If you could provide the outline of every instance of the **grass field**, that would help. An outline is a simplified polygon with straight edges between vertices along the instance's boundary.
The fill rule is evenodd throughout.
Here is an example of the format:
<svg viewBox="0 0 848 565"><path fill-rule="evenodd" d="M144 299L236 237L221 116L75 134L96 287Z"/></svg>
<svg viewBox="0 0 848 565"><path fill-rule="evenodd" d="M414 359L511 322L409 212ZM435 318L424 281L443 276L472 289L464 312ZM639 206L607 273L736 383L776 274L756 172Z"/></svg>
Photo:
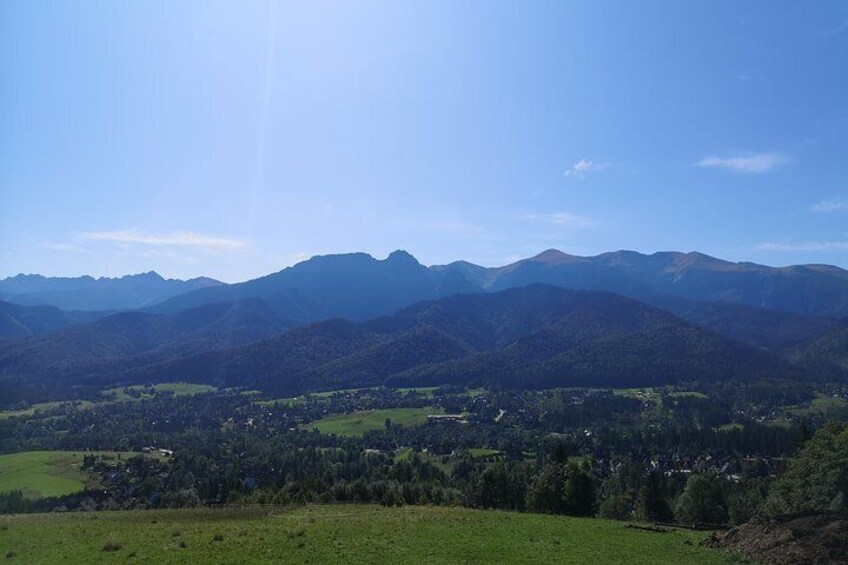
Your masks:
<svg viewBox="0 0 848 565"><path fill-rule="evenodd" d="M15 555L7 563L93 563L138 562L167 564L178 563L308 563L321 564L344 563L556 563L589 565L614 563L647 565L733 563L729 557L697 545L706 534L678 531L659 533L628 529L623 522L451 508L355 506L300 506L273 510L253 508L183 510L0 516L0 548Z"/></svg>
<svg viewBox="0 0 848 565"><path fill-rule="evenodd" d="M816 393L816 397L809 402L804 404L786 407L786 411L791 414L800 417L807 417L815 415L826 415L844 409L848 406L848 401L841 398L837 398L825 395L820 393Z"/></svg>
<svg viewBox="0 0 848 565"><path fill-rule="evenodd" d="M480 458L491 457L500 455L500 451L493 449L480 447L478 448L472 448L469 450L470 454L473 458Z"/></svg>
<svg viewBox="0 0 848 565"><path fill-rule="evenodd" d="M317 429L320 433L352 436L361 435L367 431L384 429L386 419L390 419L394 425L410 426L425 423L429 414L439 414L443 411L432 408L394 408L396 409L372 410L364 411L347 414L333 414L302 426L306 429Z"/></svg>
<svg viewBox="0 0 848 565"><path fill-rule="evenodd" d="M0 411L0 419L22 416L34 416L37 412L41 413L61 407L66 406L70 409L75 410L80 409L86 409L95 406L93 402L83 400L79 401L57 401L34 404L28 408L19 410L14 410Z"/></svg>
<svg viewBox="0 0 848 565"><path fill-rule="evenodd" d="M13 417L26 416L33 416L38 412L42 413L65 406L72 410L84 410L100 404L119 401L121 402L152 398L153 394L146 392L150 388L140 385L136 385L126 388L139 391L141 393L139 397L132 396L126 393L124 388L116 388L102 390L103 400L98 400L97 403L88 400L58 401L34 404L27 409L0 411L0 420ZM209 385L189 383L161 383L151 386L155 392L173 392L175 396L199 394L218 391L217 388Z"/></svg>
<svg viewBox="0 0 848 565"><path fill-rule="evenodd" d="M141 385L137 385L126 387L128 390L137 391L142 394L139 398L126 393L124 388L116 388L104 390L103 394L112 400L119 401L130 401L153 397L156 392L171 392L176 396L183 396L213 392L219 390L215 387L210 385L191 383L176 382L174 383L161 383L146 387ZM147 393L151 388L154 392L154 394Z"/></svg>
<svg viewBox="0 0 848 565"><path fill-rule="evenodd" d="M0 455L0 493L15 490L22 490L26 498L35 498L57 496L78 492L88 486L94 486L98 483L80 468L86 452L62 451L33 451L12 454ZM92 452L98 457L113 459L119 457L131 457L139 454L126 452Z"/></svg>

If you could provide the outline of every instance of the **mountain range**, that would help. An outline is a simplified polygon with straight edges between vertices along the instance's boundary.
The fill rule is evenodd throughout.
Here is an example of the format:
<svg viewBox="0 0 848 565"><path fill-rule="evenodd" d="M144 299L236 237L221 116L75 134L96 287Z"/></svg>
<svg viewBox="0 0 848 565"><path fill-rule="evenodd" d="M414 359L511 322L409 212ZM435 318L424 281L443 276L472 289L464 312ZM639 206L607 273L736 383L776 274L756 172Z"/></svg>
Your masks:
<svg viewBox="0 0 848 565"><path fill-rule="evenodd" d="M421 384L478 383L533 387L572 384L640 384L688 379L809 378L821 373L840 378L847 372L843 337L848 309L848 272L835 267L814 265L777 268L718 260L699 253L658 253L647 255L626 251L581 258L553 250L500 268L486 268L463 262L426 268L405 251L395 251L382 261L362 253L316 257L259 279L228 285L210 279L166 280L154 273L111 279L48 279L24 275L0 281L0 289L11 301L0 304L0 378L7 386L4 401L65 394L72 387L158 380L192 380L291 392L331 387L397 383ZM61 304L100 305L98 309L65 311L53 306L26 306L18 303L36 298Z"/></svg>
<svg viewBox="0 0 848 565"><path fill-rule="evenodd" d="M412 303L462 292L490 292L537 283L543 283L572 289L609 291L650 303L663 301L670 297L706 302L720 302L816 317L839 318L848 316L848 271L826 265L805 265L777 268L748 263L732 263L697 253L662 252L646 255L630 251L621 251L590 257L569 255L557 250L548 250L533 257L501 267L486 268L462 261L426 268L405 251L395 251L382 261L363 253L319 256L261 278L238 284L201 289L180 295L153 307L152 311L173 313L191 306L250 297L264 299L283 317L301 324L335 316L361 320L387 314Z"/></svg>
<svg viewBox="0 0 848 565"><path fill-rule="evenodd" d="M185 281L174 279L166 279L153 272L114 278L86 276L71 278L21 274L0 280L0 300L20 305L50 305L66 310L95 311L109 311L141 308L155 304L177 295L193 290L221 285L219 281L205 277L201 277Z"/></svg>

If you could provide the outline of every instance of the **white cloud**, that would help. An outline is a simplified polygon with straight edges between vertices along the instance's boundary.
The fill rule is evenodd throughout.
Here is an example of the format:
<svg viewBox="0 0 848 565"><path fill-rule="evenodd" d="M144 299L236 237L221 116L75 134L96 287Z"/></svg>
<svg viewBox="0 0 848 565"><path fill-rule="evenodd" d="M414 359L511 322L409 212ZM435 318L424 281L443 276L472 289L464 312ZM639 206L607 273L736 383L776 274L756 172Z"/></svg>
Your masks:
<svg viewBox="0 0 848 565"><path fill-rule="evenodd" d="M558 213L538 214L533 213L522 215L520 218L524 220L537 221L564 227L579 228L588 228L596 226L596 222L589 218L566 212L556 212Z"/></svg>
<svg viewBox="0 0 848 565"><path fill-rule="evenodd" d="M73 244L67 243L59 243L57 244L47 244L46 248L56 251L66 252L81 253L89 253L89 251L79 246Z"/></svg>
<svg viewBox="0 0 848 565"><path fill-rule="evenodd" d="M848 250L848 241L812 241L810 242L782 243L769 242L759 245L757 249L769 251L805 251L810 252L819 251Z"/></svg>
<svg viewBox="0 0 848 565"><path fill-rule="evenodd" d="M188 231L165 234L146 234L134 229L126 230L91 232L84 232L79 235L80 240L109 242L119 244L136 244L157 247L166 247L190 249L195 249L210 252L232 251L248 248L249 244L243 240L206 235Z"/></svg>
<svg viewBox="0 0 848 565"><path fill-rule="evenodd" d="M701 160L696 165L706 167L722 168L738 172L749 173L762 173L769 172L786 161L785 157L776 153L762 153L747 156L725 157L726 158L712 156Z"/></svg>
<svg viewBox="0 0 848 565"><path fill-rule="evenodd" d="M829 37L838 35L848 30L848 18L840 24L834 27L823 30L820 35L825 37Z"/></svg>
<svg viewBox="0 0 848 565"><path fill-rule="evenodd" d="M840 198L834 198L836 199L822 201L814 205L811 209L812 211L825 213L832 212L848 211L848 199Z"/></svg>
<svg viewBox="0 0 848 565"><path fill-rule="evenodd" d="M571 165L564 173L564 176L569 177L574 177L583 179L591 172L599 171L608 168L609 164L607 163L594 163L592 160L582 159Z"/></svg>

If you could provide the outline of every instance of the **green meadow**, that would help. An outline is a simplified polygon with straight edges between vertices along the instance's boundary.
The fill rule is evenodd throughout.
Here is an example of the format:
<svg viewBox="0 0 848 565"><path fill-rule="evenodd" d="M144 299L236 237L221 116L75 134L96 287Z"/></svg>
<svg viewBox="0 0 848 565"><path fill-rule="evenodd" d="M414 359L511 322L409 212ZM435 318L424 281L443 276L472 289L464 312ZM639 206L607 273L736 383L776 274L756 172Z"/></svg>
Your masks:
<svg viewBox="0 0 848 565"><path fill-rule="evenodd" d="M306 429L314 429L325 434L333 434L345 436L357 436L371 430L383 429L388 418L395 425L411 426L426 423L428 415L444 413L439 409L427 407L425 408L400 408L362 411L345 414L332 414L302 426Z"/></svg>
<svg viewBox="0 0 848 565"><path fill-rule="evenodd" d="M76 451L33 451L0 455L0 492L19 490L28 498L59 496L80 491L87 486L96 486L97 481L81 469L83 457L89 453ZM128 458L139 454L128 452L91 452L97 457L108 461L116 460L120 457Z"/></svg>
<svg viewBox="0 0 848 565"><path fill-rule="evenodd" d="M661 533L627 528L625 523L593 519L439 507L395 507L338 505L278 508L237 507L233 508L93 513L17 515L0 517L0 544L10 563L146 563L169 564L273 563L354 564L362 563L401 564L493 563L628 564L643 565L733 563L729 556L698 546L705 532L672 531Z"/></svg>
<svg viewBox="0 0 848 565"><path fill-rule="evenodd" d="M172 393L176 396L184 396L214 392L218 390L216 387L210 385L180 382L175 382L171 383L161 383L150 386L136 385L124 388L105 389L102 394L109 399L117 401L130 401L142 399L151 398L157 393ZM140 396L135 396L126 392L131 391Z"/></svg>
<svg viewBox="0 0 848 565"><path fill-rule="evenodd" d="M23 416L27 417L37 415L63 407L69 410L78 410L87 409L95 405L93 402L85 400L80 400L76 401L57 401L40 403L34 404L25 409L0 411L0 419L4 419Z"/></svg>

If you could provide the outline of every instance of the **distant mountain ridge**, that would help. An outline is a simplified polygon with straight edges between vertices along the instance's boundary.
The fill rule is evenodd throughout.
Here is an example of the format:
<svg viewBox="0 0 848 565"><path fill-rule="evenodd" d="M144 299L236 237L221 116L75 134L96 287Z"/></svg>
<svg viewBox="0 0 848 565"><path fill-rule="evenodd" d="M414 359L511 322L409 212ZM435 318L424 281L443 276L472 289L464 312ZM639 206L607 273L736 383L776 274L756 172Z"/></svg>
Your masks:
<svg viewBox="0 0 848 565"><path fill-rule="evenodd" d="M268 276L243 283L188 292L150 308L151 312L172 313L207 303L252 298L263 300L282 318L296 325L337 317L360 320L387 315L416 302L435 299L458 293L492 292L539 283L574 289L611 291L670 311L690 321L753 346L775 349L789 347L821 335L841 317L848 314L848 272L829 266L768 267L747 263L730 263L698 253L661 252L649 256L626 250L592 257L572 256L557 250L548 250L538 255L503 267L485 268L463 261L425 268L406 252L396 251L382 261L363 253L319 256Z"/></svg>
<svg viewBox="0 0 848 565"><path fill-rule="evenodd" d="M397 250L382 261L363 253L317 256L272 274L242 283L197 290L173 298L150 308L151 313L174 313L186 308L214 302L222 302L250 298L262 299L282 318L301 324L337 317L353 320L363 320L388 314L419 301L433 299L458 293L479 292L479 288L469 282L459 273L438 271L423 266L408 252Z"/></svg>
<svg viewBox="0 0 848 565"><path fill-rule="evenodd" d="M0 280L0 296L5 301L25 306L42 305L49 305L65 310L95 311L136 309L149 306L185 292L224 284L208 277L199 277L185 281L176 279L165 279L155 272L151 272L114 278L85 276L79 277L45 277L41 275L29 275L21 274Z"/></svg>
<svg viewBox="0 0 848 565"><path fill-rule="evenodd" d="M830 265L801 265L785 267L770 267L748 262L734 263L696 252L659 252L647 255L632 251L617 251L590 257L570 255L551 248L535 256L502 267L484 268L465 262L457 262L433 268L446 272L456 271L483 290L492 291L535 283L553 284L567 288L609 291L650 302L657 296L671 296L706 302L719 302L789 312L809 316L840 318L848 316L848 271Z"/></svg>
<svg viewBox="0 0 848 565"><path fill-rule="evenodd" d="M722 303L835 320L848 317L848 271L834 266L813 264L782 267L770 267L748 262L729 262L697 252L659 252L648 255L625 250L584 257L549 249L535 256L500 267L483 267L464 261L426 267L405 251L397 250L381 261L365 253L317 256L277 272L245 282L229 285L204 277L184 281L165 279L153 272L113 279L85 277L73 278L49 278L38 275L18 275L0 281L0 299L20 305L50 304L65 310L119 310L144 308L156 313L174 313L190 307L253 298L265 301L282 318L300 324L336 317L360 320L386 315L418 301L434 299L458 293L489 292L538 283L585 290L605 290L657 305L673 297L707 303Z"/></svg>

